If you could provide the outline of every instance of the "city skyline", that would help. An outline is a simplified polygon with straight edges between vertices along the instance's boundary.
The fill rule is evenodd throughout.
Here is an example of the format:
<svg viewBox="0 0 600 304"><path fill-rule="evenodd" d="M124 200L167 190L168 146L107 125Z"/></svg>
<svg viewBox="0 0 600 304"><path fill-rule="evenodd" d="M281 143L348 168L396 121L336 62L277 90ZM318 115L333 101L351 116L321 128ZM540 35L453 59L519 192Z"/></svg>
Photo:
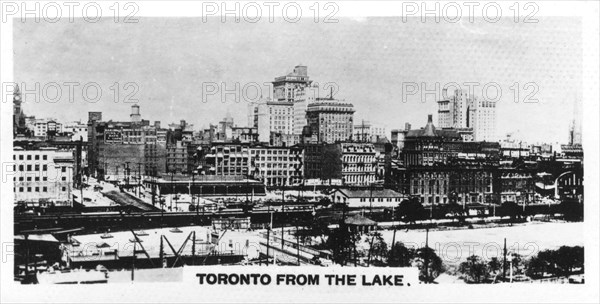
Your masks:
<svg viewBox="0 0 600 304"><path fill-rule="evenodd" d="M516 24L505 22L493 26L480 22L430 27L419 24L419 30L411 31L416 25L391 18L341 19L339 24L281 24L277 43L269 45L269 27L260 23L251 26L236 24L221 24L217 27L191 18L143 18L135 26L107 23L98 29L88 24L15 25L15 79L26 84L77 81L81 83L98 82L106 93L114 82L134 82L139 85L138 97L142 118L170 123L184 119L195 125L197 129L214 124L229 111L239 126L246 126L246 103L221 102L218 95L202 104L202 82L225 83L230 89L237 81L241 84L271 82L276 77L287 74L296 64L308 65L308 75L318 83L336 82L340 89L336 97L355 104L355 122L366 120L383 124L387 130L402 128L407 121L417 129L425 125L427 114L437 114L436 98L420 103L420 93L409 97L406 103L402 102L402 83L426 83L427 89L432 89L435 83L497 82L504 92L497 108L497 139L510 132L519 133L522 140L530 142L566 142L571 121L575 101L581 102L579 95L581 87L581 40L573 26L556 26L557 22L565 25L580 24L579 19L554 17L550 26L541 19L539 24ZM95 105L77 100L72 104L62 100L55 104L24 102L24 111L39 118L54 117L62 121L86 120L86 112L102 109L108 119L127 121L131 104L113 103L112 96L105 96ZM541 102L532 104L514 103L510 87L513 82L538 84L539 90L535 97ZM88 47L84 42L102 32L115 39ZM184 25L197 30L178 37L177 29ZM65 116L65 105L81 113L78 117ZM462 48L459 41L474 39L483 42ZM204 41L218 44L209 51L203 49ZM52 43L57 36L64 37L64 42L57 47ZM545 115L548 119L530 120L531 115ZM520 100L532 90L520 89ZM38 49L46 50L38 61ZM386 105L389 111L373 111ZM160 39L146 37L148 31ZM550 66L550 70L537 67L544 64ZM111 53L103 52L104 47L111 47ZM376 32L384 25L391 29ZM269 90L264 86L262 94L267 95ZM368 60L352 60L359 56ZM177 51L170 51L173 45L177 46ZM122 49L113 47L120 42ZM117 30L121 35L111 36ZM502 65L502 71L493 67ZM510 35L511 31L520 35ZM169 49L168 55L161 57Z"/></svg>

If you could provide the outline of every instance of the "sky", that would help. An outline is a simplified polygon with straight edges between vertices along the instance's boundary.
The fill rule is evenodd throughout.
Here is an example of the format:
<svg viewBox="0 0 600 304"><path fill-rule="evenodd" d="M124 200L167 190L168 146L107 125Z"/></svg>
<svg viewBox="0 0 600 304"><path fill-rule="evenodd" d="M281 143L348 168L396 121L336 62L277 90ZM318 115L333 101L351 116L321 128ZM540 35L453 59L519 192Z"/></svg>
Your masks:
<svg viewBox="0 0 600 304"><path fill-rule="evenodd" d="M62 97L58 102L35 102L31 94L24 96L24 112L39 118L52 117L64 122L82 120L87 121L87 111L102 111L104 120L128 120L132 103L123 101L130 92L137 101L143 119L160 120L163 125L185 119L197 129L219 121L229 112L239 126L246 126L247 101L257 96L252 83L263 84L288 73L298 64L307 65L310 78L321 84L332 82L338 89L334 97L354 103L356 123L364 119L391 129L402 128L407 121L416 129L425 125L429 113L437 124L437 104L433 95L404 95L403 87L416 82L421 89L433 90L437 82L441 87L448 83L479 83L474 92L479 97L495 98L494 86L483 94L483 84L497 83L502 94L497 104L497 134L499 138L510 132L528 142L566 142L570 122L573 118L574 104L582 102L582 38L581 19L572 17L539 17L539 23L515 23L509 18L496 23L463 21L458 23L422 23L414 18L405 23L397 17L339 18L339 23L315 23L306 18L297 23L277 22L240 23L202 22L202 18L156 18L140 17L137 24L115 23L105 19L97 23L77 22L39 23L14 23L14 72L16 81L31 89L37 82L42 86L54 82L61 85ZM212 83L223 84L230 90L237 84L248 85L248 98L236 102L230 97L222 99L220 94L209 95L203 103L203 88ZM93 104L82 99L82 85L96 82L102 89L101 99ZM68 82L77 82L73 103L68 100ZM538 102L524 103L526 96L533 93ZM134 87L124 88L125 83L135 83L138 90L134 93ZM121 88L115 103L115 82ZM54 89L49 88L47 96L54 97ZM267 86L263 86L263 96L269 95ZM536 86L524 87L527 82ZM515 91L519 96L515 103Z"/></svg>

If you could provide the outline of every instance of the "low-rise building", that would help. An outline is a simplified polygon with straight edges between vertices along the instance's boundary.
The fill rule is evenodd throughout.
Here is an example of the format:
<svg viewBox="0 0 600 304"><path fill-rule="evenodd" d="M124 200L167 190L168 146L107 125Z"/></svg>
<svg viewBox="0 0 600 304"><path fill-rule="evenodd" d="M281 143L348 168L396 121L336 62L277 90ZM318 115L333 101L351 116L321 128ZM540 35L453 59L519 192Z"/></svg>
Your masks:
<svg viewBox="0 0 600 304"><path fill-rule="evenodd" d="M336 189L331 194L331 201L334 203L343 203L347 205L351 208L368 208L375 207L379 208L386 207L386 208L397 207L400 202L405 198L405 195L390 189L376 188L370 189L365 188L361 189Z"/></svg>
<svg viewBox="0 0 600 304"><path fill-rule="evenodd" d="M82 140L83 142L87 142L88 138L88 128L87 124L84 124L79 121L74 121L76 122L72 122L64 124L62 132L65 133L69 135L72 141L77 141Z"/></svg>
<svg viewBox="0 0 600 304"><path fill-rule="evenodd" d="M13 156L14 188L15 202L35 203L39 204L40 200L54 203L56 205L71 205L74 171L74 156L72 150L60 150L56 148L43 148L32 150L26 150L20 147L15 147Z"/></svg>

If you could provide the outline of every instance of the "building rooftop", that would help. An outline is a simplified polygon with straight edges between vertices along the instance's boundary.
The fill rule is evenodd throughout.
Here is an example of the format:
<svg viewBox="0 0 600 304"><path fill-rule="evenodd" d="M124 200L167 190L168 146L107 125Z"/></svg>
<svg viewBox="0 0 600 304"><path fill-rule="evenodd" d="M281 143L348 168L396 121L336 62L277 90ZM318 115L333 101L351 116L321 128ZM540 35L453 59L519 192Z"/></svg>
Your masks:
<svg viewBox="0 0 600 304"><path fill-rule="evenodd" d="M364 226L372 226L377 225L377 222L365 217L358 214L357 215L345 219L345 223L349 225Z"/></svg>
<svg viewBox="0 0 600 304"><path fill-rule="evenodd" d="M351 189L336 189L344 195L349 198L366 198L375 197L373 198L383 197L387 198L388 197L393 198L400 197L404 196L398 192L394 191L390 189L372 189L374 190L366 189L353 190Z"/></svg>
<svg viewBox="0 0 600 304"><path fill-rule="evenodd" d="M461 138L460 134L456 131L451 129L436 129L432 121L432 115L429 115L427 124L424 128L413 130L409 130L406 135L406 137L436 137L457 138Z"/></svg>

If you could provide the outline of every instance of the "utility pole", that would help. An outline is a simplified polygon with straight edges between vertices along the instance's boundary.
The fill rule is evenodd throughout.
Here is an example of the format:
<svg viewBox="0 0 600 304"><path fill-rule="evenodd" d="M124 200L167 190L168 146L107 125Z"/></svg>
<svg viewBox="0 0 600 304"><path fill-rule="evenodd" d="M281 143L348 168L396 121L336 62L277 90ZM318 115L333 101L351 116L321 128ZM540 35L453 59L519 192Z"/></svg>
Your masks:
<svg viewBox="0 0 600 304"><path fill-rule="evenodd" d="M133 250L132 263L131 280L132 282L134 281L135 269L136 249L137 251L136 244L137 246L137 241L134 241L134 246Z"/></svg>
<svg viewBox="0 0 600 304"><path fill-rule="evenodd" d="M372 213L372 209L373 195L373 185L371 182L370 187L370 200L369 198L370 206L370 211L369 213L370 217Z"/></svg>
<svg viewBox="0 0 600 304"><path fill-rule="evenodd" d="M375 236L374 233L371 239L370 244L370 245L368 253L368 258L367 265L370 266L371 257L372 249L374 241Z"/></svg>
<svg viewBox="0 0 600 304"><path fill-rule="evenodd" d="M162 268L166 268L164 267L166 266L163 260L164 259L163 244L163 235L161 235L160 239L159 252L159 256L160 262L162 266Z"/></svg>
<svg viewBox="0 0 600 304"><path fill-rule="evenodd" d="M170 201L170 209L172 212L173 200L173 196L175 191L174 188L173 178L174 176L174 172L170 172L171 174L171 188L172 192L171 190Z"/></svg>
<svg viewBox="0 0 600 304"><path fill-rule="evenodd" d="M153 166L152 171L152 175L151 179L152 183L151 184L152 202L153 206L155 206L155 202L156 188L155 181L156 183L155 174L155 169Z"/></svg>
<svg viewBox="0 0 600 304"><path fill-rule="evenodd" d="M192 252L192 265L195 265L196 255L196 247L195 249L196 243L196 231L193 231L193 235Z"/></svg>
<svg viewBox="0 0 600 304"><path fill-rule="evenodd" d="M129 166L130 162L128 160L126 163L125 161L126 167L126 185L128 189L129 187L130 182L129 184L130 169Z"/></svg>
<svg viewBox="0 0 600 304"><path fill-rule="evenodd" d="M285 223L286 222L282 221L281 234L282 252L284 249L284 229ZM284 214L285 214L283 210L283 205L282 208L282 219Z"/></svg>
<svg viewBox="0 0 600 304"><path fill-rule="evenodd" d="M141 196L141 164L143 163L139 162L138 163L138 183L137 192L138 197Z"/></svg>
<svg viewBox="0 0 600 304"><path fill-rule="evenodd" d="M82 206L84 205L83 188L83 175L81 175L80 178L81 178L80 185L80 193L81 197L80 201Z"/></svg>
<svg viewBox="0 0 600 304"><path fill-rule="evenodd" d="M392 207L392 221L393 231L393 235L390 252L390 257L394 258L393 257L395 244L396 232L395 218L395 214L394 207Z"/></svg>
<svg viewBox="0 0 600 304"><path fill-rule="evenodd" d="M504 242L503 259L503 281L505 281L506 277L506 271L507 255L506 238L504 238Z"/></svg>
<svg viewBox="0 0 600 304"><path fill-rule="evenodd" d="M269 257L270 239L270 232L272 224L272 214L270 208L270 204L268 207L268 211L271 216L271 221L267 228L267 244L266 253L267 259L266 263L267 267L269 264L269 260L268 262Z"/></svg>
<svg viewBox="0 0 600 304"><path fill-rule="evenodd" d="M299 242L298 225L298 220L296 217L296 237L297 255L297 261L299 267L300 265L300 253Z"/></svg>
<svg viewBox="0 0 600 304"><path fill-rule="evenodd" d="M249 183L249 178L250 177L246 176L246 186L248 189ZM246 191L246 204L248 204L248 190L247 188Z"/></svg>
<svg viewBox="0 0 600 304"><path fill-rule="evenodd" d="M193 185L194 187L195 179L195 170L192 170L192 183L190 185L190 193L191 201L191 205L194 205L194 194L192 190Z"/></svg>
<svg viewBox="0 0 600 304"><path fill-rule="evenodd" d="M426 228L426 240L424 256L425 276L425 283L429 283L429 257L428 238L429 228Z"/></svg>

